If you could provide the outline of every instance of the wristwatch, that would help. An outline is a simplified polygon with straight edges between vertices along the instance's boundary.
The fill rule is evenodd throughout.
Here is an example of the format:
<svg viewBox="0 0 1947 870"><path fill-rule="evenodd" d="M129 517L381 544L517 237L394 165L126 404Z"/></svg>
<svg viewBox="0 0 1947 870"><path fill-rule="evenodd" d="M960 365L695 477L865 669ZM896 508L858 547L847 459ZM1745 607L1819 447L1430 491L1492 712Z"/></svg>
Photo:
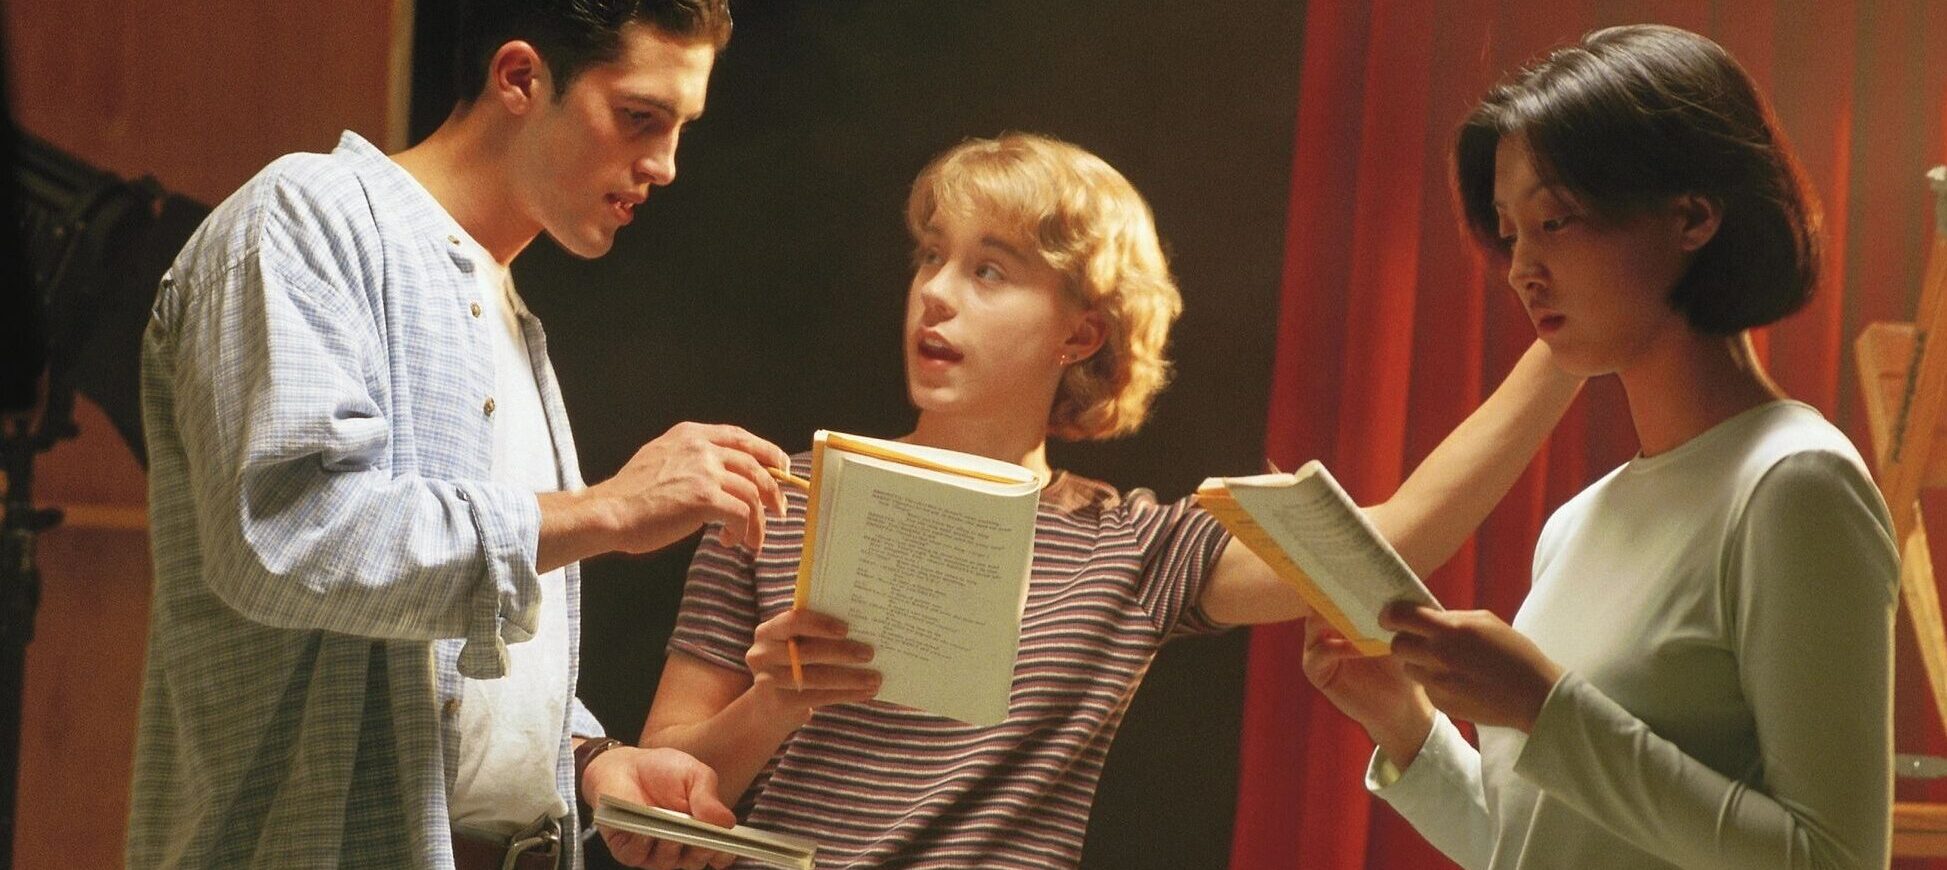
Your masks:
<svg viewBox="0 0 1947 870"><path fill-rule="evenodd" d="M583 776L590 763L599 755L613 748L627 745L624 741L610 737L587 738L574 748L574 764L575 788L579 799L581 795ZM586 810L581 817L585 824L592 818L592 807L584 797L579 801Z"/></svg>

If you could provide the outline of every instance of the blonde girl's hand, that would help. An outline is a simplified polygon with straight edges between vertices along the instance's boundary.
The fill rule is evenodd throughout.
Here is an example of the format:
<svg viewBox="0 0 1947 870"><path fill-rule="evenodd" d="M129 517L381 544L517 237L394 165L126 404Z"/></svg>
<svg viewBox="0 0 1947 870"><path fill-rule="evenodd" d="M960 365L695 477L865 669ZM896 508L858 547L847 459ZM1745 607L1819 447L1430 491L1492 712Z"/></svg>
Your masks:
<svg viewBox="0 0 1947 870"><path fill-rule="evenodd" d="M817 611L791 609L759 625L744 659L752 677L752 689L766 708L780 715L801 718L809 717L810 711L820 706L869 700L877 694L881 681L879 672L864 666L872 660L874 650L867 644L847 638L848 627L843 621ZM797 668L792 664L792 644L796 644ZM796 677L801 672L803 680L801 686Z"/></svg>

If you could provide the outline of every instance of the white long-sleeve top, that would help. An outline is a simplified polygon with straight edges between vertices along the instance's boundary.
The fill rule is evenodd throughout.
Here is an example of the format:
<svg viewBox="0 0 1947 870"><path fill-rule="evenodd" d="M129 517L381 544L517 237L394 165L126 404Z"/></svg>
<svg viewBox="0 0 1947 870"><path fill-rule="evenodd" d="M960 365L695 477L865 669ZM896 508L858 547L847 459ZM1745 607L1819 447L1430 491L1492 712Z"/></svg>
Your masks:
<svg viewBox="0 0 1947 870"><path fill-rule="evenodd" d="M1579 494L1551 517L1538 542L1532 590L1512 624L1568 671L1547 698L1531 734L1483 726L1478 753L1443 716L1403 773L1377 752L1366 782L1441 850L1468 868L1884 868L1890 842L1892 641L1898 565L1888 513L1856 449L1811 407L1783 400L1754 408L1663 454L1632 460Z"/></svg>

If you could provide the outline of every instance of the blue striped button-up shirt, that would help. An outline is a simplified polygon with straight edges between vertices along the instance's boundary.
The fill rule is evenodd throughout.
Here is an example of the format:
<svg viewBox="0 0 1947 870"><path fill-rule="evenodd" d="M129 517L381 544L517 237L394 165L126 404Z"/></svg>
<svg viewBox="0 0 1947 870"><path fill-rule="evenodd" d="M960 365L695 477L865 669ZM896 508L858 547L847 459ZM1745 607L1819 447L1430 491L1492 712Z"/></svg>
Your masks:
<svg viewBox="0 0 1947 870"><path fill-rule="evenodd" d="M129 867L448 867L452 864L447 800L457 763L456 715L464 678L496 678L506 671L507 645L531 636L542 597L535 568L540 519L535 493L491 482L492 324L472 314L476 286L447 214L403 169L349 131L330 155L292 154L272 164L218 208L192 238L162 282L142 351L143 416L150 447L150 498L155 584L128 839ZM528 314L522 324L565 486L581 486L574 445L539 323ZM556 784L568 807L575 806L570 734L600 735L600 725L575 701L562 721ZM579 574L571 565L566 576L571 686L578 666Z"/></svg>

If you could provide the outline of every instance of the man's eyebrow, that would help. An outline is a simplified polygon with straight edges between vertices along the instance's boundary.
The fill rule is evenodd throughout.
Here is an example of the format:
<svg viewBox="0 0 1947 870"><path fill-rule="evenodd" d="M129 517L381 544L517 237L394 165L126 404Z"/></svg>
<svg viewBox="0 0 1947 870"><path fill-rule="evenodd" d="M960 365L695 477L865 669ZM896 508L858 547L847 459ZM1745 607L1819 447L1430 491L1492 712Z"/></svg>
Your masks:
<svg viewBox="0 0 1947 870"><path fill-rule="evenodd" d="M673 118L679 119L681 123L688 124L693 123L702 117L704 113L700 110L693 114L686 117L679 112L675 105L664 99L647 94L632 92L625 92L620 95L620 99L654 108Z"/></svg>

